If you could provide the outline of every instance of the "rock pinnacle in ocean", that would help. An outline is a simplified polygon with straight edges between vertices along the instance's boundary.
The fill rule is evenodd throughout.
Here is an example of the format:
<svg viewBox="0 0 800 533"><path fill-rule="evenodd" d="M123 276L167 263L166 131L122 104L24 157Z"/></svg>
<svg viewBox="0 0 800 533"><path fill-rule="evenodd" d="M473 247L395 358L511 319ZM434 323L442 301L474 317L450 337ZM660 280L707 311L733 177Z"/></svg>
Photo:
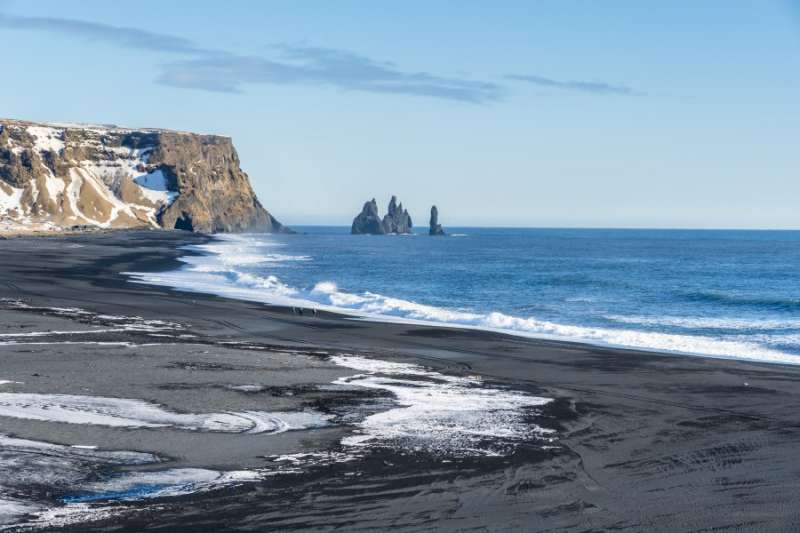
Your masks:
<svg viewBox="0 0 800 533"><path fill-rule="evenodd" d="M398 205L396 196L392 196L388 208L388 213L383 219L383 224L385 233L404 234L410 233L413 226L411 218L407 210L404 209L402 203Z"/></svg>
<svg viewBox="0 0 800 533"><path fill-rule="evenodd" d="M396 196L392 196L388 208L388 213L381 219L378 213L378 207L374 198L364 204L361 212L354 218L351 230L351 234L371 234L375 235L392 234L406 234L410 233L413 226L412 220L407 210L403 208L402 203L398 203Z"/></svg>
<svg viewBox="0 0 800 533"><path fill-rule="evenodd" d="M378 214L378 208L375 198L370 201L365 202L361 212L357 215L353 221L351 229L351 234L385 234L384 227L381 219Z"/></svg>
<svg viewBox="0 0 800 533"><path fill-rule="evenodd" d="M429 236L444 236L445 234L442 225L438 223L438 210L434 204L431 208L430 223Z"/></svg>

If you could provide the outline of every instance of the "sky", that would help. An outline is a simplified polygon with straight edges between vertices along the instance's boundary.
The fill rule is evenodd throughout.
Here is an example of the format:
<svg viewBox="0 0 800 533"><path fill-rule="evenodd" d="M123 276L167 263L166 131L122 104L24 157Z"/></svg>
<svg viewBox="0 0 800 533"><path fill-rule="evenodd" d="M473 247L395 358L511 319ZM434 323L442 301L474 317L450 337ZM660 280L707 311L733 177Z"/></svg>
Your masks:
<svg viewBox="0 0 800 533"><path fill-rule="evenodd" d="M261 202L283 223L349 225L366 200L376 197L383 213L391 195L397 195L420 227L426 225L431 204L437 204L444 226L757 228L800 229L800 0L548 1L466 1L406 0L393 2L337 1L165 1L110 2L103 0L0 0L0 35L4 49L0 89L0 117L37 121L86 122L175 129L231 136Z"/></svg>

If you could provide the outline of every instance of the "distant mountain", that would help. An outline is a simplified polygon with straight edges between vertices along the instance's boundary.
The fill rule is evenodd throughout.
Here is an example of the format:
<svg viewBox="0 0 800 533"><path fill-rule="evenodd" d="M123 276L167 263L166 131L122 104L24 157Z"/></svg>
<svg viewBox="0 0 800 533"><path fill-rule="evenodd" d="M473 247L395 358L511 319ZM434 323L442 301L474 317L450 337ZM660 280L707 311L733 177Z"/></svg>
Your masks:
<svg viewBox="0 0 800 533"><path fill-rule="evenodd" d="M146 227L189 230L198 232L289 231L265 210L257 199L246 174L241 170L237 153L229 137L153 129L132 129L109 126L66 124L40 124L15 120L0 119L0 230L28 229L51 230L81 226L105 228L125 228Z"/></svg>

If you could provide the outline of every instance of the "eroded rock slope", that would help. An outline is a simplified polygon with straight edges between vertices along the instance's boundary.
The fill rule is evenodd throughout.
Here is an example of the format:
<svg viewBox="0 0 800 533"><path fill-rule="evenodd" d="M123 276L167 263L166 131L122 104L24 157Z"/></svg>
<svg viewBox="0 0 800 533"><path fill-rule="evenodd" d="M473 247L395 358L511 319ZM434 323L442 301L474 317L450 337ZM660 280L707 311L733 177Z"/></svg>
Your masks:
<svg viewBox="0 0 800 533"><path fill-rule="evenodd" d="M148 227L213 232L266 231L288 231L262 207L239 163L238 156L230 138L156 129L129 129L112 126L45 124L0 119L0 230L28 229L53 230L83 226L106 228Z"/></svg>

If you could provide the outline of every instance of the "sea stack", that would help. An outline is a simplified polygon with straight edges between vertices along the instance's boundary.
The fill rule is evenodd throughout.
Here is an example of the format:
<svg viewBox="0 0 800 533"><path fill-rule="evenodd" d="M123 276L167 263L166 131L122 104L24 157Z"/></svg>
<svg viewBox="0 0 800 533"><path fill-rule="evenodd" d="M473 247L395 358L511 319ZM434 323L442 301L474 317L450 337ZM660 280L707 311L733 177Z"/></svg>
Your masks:
<svg viewBox="0 0 800 533"><path fill-rule="evenodd" d="M369 234L378 235L385 234L383 223L378 214L378 207L375 198L365 203L360 214L354 218L351 228L351 234Z"/></svg>
<svg viewBox="0 0 800 533"><path fill-rule="evenodd" d="M411 218L407 210L403 209L402 202L398 205L396 196L392 196L388 208L388 212L383 221L383 225L385 233L404 234L410 233L413 226Z"/></svg>
<svg viewBox="0 0 800 533"><path fill-rule="evenodd" d="M438 210L434 204L431 208L430 223L429 236L444 236L445 234L442 225L438 223Z"/></svg>
<svg viewBox="0 0 800 533"><path fill-rule="evenodd" d="M413 226L413 223L408 211L403 208L402 203L398 204L396 196L392 196L389 205L387 214L381 219L378 213L378 207L374 198L370 201L366 202L358 216L354 218L351 228L351 234L370 234L374 235L395 234L406 234L410 233Z"/></svg>

